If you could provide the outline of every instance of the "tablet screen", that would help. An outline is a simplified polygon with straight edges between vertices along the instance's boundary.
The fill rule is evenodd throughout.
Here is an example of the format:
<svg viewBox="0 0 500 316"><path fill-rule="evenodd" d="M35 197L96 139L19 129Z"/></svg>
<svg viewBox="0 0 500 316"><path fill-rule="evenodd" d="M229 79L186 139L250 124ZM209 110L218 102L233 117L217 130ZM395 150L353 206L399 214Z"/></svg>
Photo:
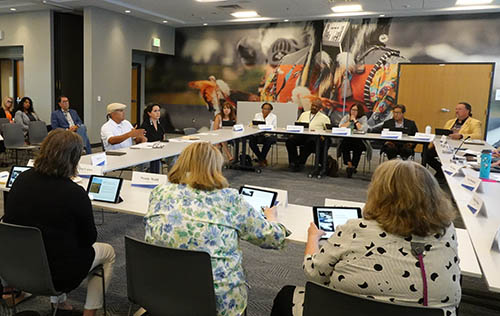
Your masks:
<svg viewBox="0 0 500 316"><path fill-rule="evenodd" d="M122 182L121 178L106 177L102 176L96 176L94 175L90 178L87 190L89 196L92 200L115 203L119 201L119 194Z"/></svg>
<svg viewBox="0 0 500 316"><path fill-rule="evenodd" d="M326 234L321 238L330 238L337 226L345 224L348 220L353 219L361 218L361 209L354 207L313 207L314 221L318 228L326 232Z"/></svg>
<svg viewBox="0 0 500 316"><path fill-rule="evenodd" d="M11 188L14 182L19 175L20 174L25 171L32 168L33 167L25 166L12 166L10 174L6 184L6 187Z"/></svg>
<svg viewBox="0 0 500 316"><path fill-rule="evenodd" d="M275 200L276 202L277 192L270 191L242 186L240 189L240 193L243 198L256 210L261 210L263 207L266 208L274 206Z"/></svg>

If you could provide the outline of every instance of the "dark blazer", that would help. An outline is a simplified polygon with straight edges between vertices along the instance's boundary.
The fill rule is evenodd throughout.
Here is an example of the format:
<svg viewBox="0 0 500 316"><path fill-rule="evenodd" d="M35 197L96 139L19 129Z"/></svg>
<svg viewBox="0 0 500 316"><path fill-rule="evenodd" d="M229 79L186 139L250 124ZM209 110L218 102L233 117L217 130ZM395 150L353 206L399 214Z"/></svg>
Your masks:
<svg viewBox="0 0 500 316"><path fill-rule="evenodd" d="M55 289L66 293L76 288L87 275L93 262L95 255L92 245L96 242L97 232L95 227L91 203L85 190L68 178L60 178L43 175L34 170L30 169L19 175L9 193L5 206L5 214L4 221L13 224L37 227L41 230Z"/></svg>
<svg viewBox="0 0 500 316"><path fill-rule="evenodd" d="M51 123L52 129L60 128L67 129L69 128L69 124L62 110L60 109L59 109L51 113ZM75 125L82 125L83 123L78 114L75 110L69 108L69 112L73 121Z"/></svg>
<svg viewBox="0 0 500 316"><path fill-rule="evenodd" d="M0 118L6 118L6 113L4 109L0 107ZM11 111L12 119L14 118L14 116Z"/></svg>
<svg viewBox="0 0 500 316"><path fill-rule="evenodd" d="M146 133L145 136L149 142L159 141L163 139L163 134L164 136L165 132L162 126L158 120L157 125L157 130L153 127L155 126L151 124L150 120L145 120L142 124L140 128L144 129Z"/></svg>
<svg viewBox="0 0 500 316"><path fill-rule="evenodd" d="M394 119L390 119L385 121L382 127L382 129L387 128L392 131L401 131L405 134L412 136L419 131L414 121L410 120L409 120L405 118L404 121L404 125L403 129L397 128L395 126L395 121Z"/></svg>

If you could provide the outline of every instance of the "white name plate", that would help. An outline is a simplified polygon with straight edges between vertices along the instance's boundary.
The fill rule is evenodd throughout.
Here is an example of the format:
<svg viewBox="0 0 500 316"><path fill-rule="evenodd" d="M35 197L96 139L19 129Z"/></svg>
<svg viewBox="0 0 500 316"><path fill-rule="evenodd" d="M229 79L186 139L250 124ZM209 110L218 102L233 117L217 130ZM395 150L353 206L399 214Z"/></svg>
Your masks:
<svg viewBox="0 0 500 316"><path fill-rule="evenodd" d="M426 140L430 141L434 140L435 136L434 134L418 133L416 133L414 137L416 139L422 140Z"/></svg>
<svg viewBox="0 0 500 316"><path fill-rule="evenodd" d="M451 176L460 175L458 174L463 174L462 170L463 166L456 164L452 163L443 167L443 171L447 174Z"/></svg>
<svg viewBox="0 0 500 316"><path fill-rule="evenodd" d="M292 132L296 132L300 133L304 132L304 126L292 125L287 125L286 128L286 130Z"/></svg>
<svg viewBox="0 0 500 316"><path fill-rule="evenodd" d="M471 177L473 176L466 175L462 183L461 182L461 186L468 190L472 192L482 192L481 179L476 177Z"/></svg>
<svg viewBox="0 0 500 316"><path fill-rule="evenodd" d="M243 124L235 124L233 127L233 131L237 132L241 132L244 131L244 127Z"/></svg>
<svg viewBox="0 0 500 316"><path fill-rule="evenodd" d="M495 251L500 252L500 228L499 228L496 233L494 237L493 242L492 249Z"/></svg>
<svg viewBox="0 0 500 316"><path fill-rule="evenodd" d="M477 194L473 194L472 198L471 199L467 205L467 207L471 212L474 216L476 216L481 213L486 216L486 212L484 202Z"/></svg>
<svg viewBox="0 0 500 316"><path fill-rule="evenodd" d="M352 132L350 128L345 128L339 127L341 128L332 128L332 134L335 135L350 136Z"/></svg>
<svg viewBox="0 0 500 316"><path fill-rule="evenodd" d="M398 131L382 131L381 136L383 138L398 139L402 139L402 132Z"/></svg>
<svg viewBox="0 0 500 316"><path fill-rule="evenodd" d="M106 153L104 152L100 152L102 153L98 153L91 155L91 161L93 166L105 166L107 162Z"/></svg>
<svg viewBox="0 0 500 316"><path fill-rule="evenodd" d="M159 185L167 183L167 175L160 174L156 174L141 172L137 172L133 171L132 176L131 185L133 186L149 188L153 188Z"/></svg>
<svg viewBox="0 0 500 316"><path fill-rule="evenodd" d="M78 172L78 176L88 178L92 175L103 175L102 166L96 166L85 164L79 164L77 168Z"/></svg>
<svg viewBox="0 0 500 316"><path fill-rule="evenodd" d="M28 167L34 167L34 159L29 159L28 163L27 164Z"/></svg>
<svg viewBox="0 0 500 316"><path fill-rule="evenodd" d="M259 124L258 127L259 130L270 131L272 131L274 129L273 125Z"/></svg>

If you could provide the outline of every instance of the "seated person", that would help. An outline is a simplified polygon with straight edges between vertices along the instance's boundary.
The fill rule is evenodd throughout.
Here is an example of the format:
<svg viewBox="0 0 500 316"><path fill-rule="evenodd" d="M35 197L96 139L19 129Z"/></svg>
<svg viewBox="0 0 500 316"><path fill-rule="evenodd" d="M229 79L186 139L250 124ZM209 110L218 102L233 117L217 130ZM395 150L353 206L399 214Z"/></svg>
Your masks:
<svg viewBox="0 0 500 316"><path fill-rule="evenodd" d="M108 120L101 128L101 138L105 151L129 147L133 145L133 139L135 139L136 143L146 142L145 131L144 129L135 129L128 120L125 120L125 115L124 110L126 105L118 103L112 103L107 106L107 113Z"/></svg>
<svg viewBox="0 0 500 316"><path fill-rule="evenodd" d="M342 153L343 161L346 166L346 171L349 178L355 173L360 160L361 155L364 150L366 150L366 146L363 140L352 138L345 138L340 141L339 149ZM351 128L351 130L357 130L366 132L368 128L367 119L365 115L363 106L358 103L354 103L351 107L348 114L343 117L339 123L339 127L347 128ZM352 152L352 158L351 155L351 150Z"/></svg>
<svg viewBox="0 0 500 316"><path fill-rule="evenodd" d="M274 135L259 134L250 137L249 144L250 147L257 157L260 166L263 167L268 165L267 160L267 155L270 149L272 144L276 143L276 136ZM273 106L269 103L265 102L261 107L262 112L254 114L254 120L259 121L265 121L265 125L271 125L275 128L277 128L277 116L270 112L273 110ZM262 151L258 148L257 144L263 144Z"/></svg>
<svg viewBox="0 0 500 316"><path fill-rule="evenodd" d="M223 121L235 123L237 119L235 110L231 103L225 102L222 107L222 111L217 114L214 119L213 130L217 130L222 128L222 123ZM227 158L230 162L234 160L234 158L231 153L228 147L228 142L224 142L216 146L218 147L222 146L223 153L225 154Z"/></svg>
<svg viewBox="0 0 500 316"><path fill-rule="evenodd" d="M69 100L66 96L59 96L58 99L58 105L61 108L51 113L51 123L52 129L62 128L75 132L81 136L84 142L85 148L87 155L92 153L91 145L89 139L87 135L87 131L86 127L83 123L78 114L74 109L70 109L70 105Z"/></svg>
<svg viewBox="0 0 500 316"><path fill-rule="evenodd" d="M84 309L84 316L92 316L96 314L96 310L103 306L102 281L100 277L93 275L87 277L88 273L96 266L102 264L104 268L105 285L109 285L115 259L114 249L108 244L96 242L97 233L94 220L91 202L86 192L82 187L71 180L77 173L77 167L83 148L81 137L75 133L59 129L50 132L41 145L40 152L34 163L34 168L26 171L19 175L11 188L5 207L5 213L4 222L13 224L36 227L41 231L54 286L57 291L67 293L78 287L82 280L87 278L88 282L87 297ZM58 297L51 297L51 303L58 304L58 309L67 310L73 307L66 302L66 293ZM57 198L53 196L56 191Z"/></svg>
<svg viewBox="0 0 500 316"><path fill-rule="evenodd" d="M307 159L311 153L315 152L317 137L308 135L302 135L290 135L286 142L286 146L289 160L289 167L296 172L302 170ZM309 130L313 131L316 130L325 130L327 124L330 124L330 119L320 111L322 104L320 99L316 99L312 102L310 111L303 112L298 119L297 122L309 123ZM300 146L300 155L298 154L297 147Z"/></svg>
<svg viewBox="0 0 500 316"><path fill-rule="evenodd" d="M240 240L245 240L265 248L281 248L284 244L287 229L277 221L277 207L256 210L241 197L237 190L228 188L228 183L222 172L224 158L216 147L206 142L198 142L190 145L183 151L168 175L169 183L157 186L151 193L148 211L144 218L145 228L145 241L169 247L204 251L210 254L213 274L217 313L219 315L243 315L247 305L247 289L242 262L242 252L239 246Z"/></svg>
<svg viewBox="0 0 500 316"><path fill-rule="evenodd" d="M39 119L37 115L34 110L33 101L28 97L23 97L15 110L14 122L22 125L23 132L26 140L28 139L28 135L29 123L31 121L38 121Z"/></svg>
<svg viewBox="0 0 500 316"><path fill-rule="evenodd" d="M403 104L398 104L392 109L393 118L385 121L381 129L388 129L391 131L400 131L408 135L413 136L419 131L414 121L405 118L404 113L406 112L406 108ZM408 143L387 141L384 144L380 152L386 152L388 159L394 159L399 155L404 160L413 155L416 144L412 143Z"/></svg>
<svg viewBox="0 0 500 316"><path fill-rule="evenodd" d="M163 141L165 132L159 120L161 115L160 108L160 104L150 104L144 109L143 118L143 122L141 128L145 130L145 136L149 142L154 142ZM161 160L157 160L150 163L150 173L160 173L161 164Z"/></svg>
<svg viewBox="0 0 500 316"><path fill-rule="evenodd" d="M349 220L345 225L337 226L336 232L319 248L319 239L325 233L311 223L309 228L303 264L303 269L308 280L348 294L390 303L412 306L425 306L444 309L447 315L456 315L456 311L461 299L460 272L455 228L452 222L455 212L451 201L440 188L437 182L424 167L412 161L390 160L380 165L373 174L362 219ZM304 298L304 288L287 286L276 297L271 315L302 315L302 305ZM412 250L419 243L425 245L425 258L414 256ZM422 275L425 271L428 288L424 288ZM425 265L420 265L420 259L425 260Z"/></svg>
<svg viewBox="0 0 500 316"><path fill-rule="evenodd" d="M468 137L475 139L482 139L482 132L481 121L472 118L472 108L470 104L466 102L461 102L456 105L455 109L456 119L451 119L445 124L444 129L449 129L453 132L449 136L451 139L458 140ZM431 144L427 152L426 161L436 172L435 176L438 178L444 178L444 174L441 168L442 165L438 158L436 150Z"/></svg>

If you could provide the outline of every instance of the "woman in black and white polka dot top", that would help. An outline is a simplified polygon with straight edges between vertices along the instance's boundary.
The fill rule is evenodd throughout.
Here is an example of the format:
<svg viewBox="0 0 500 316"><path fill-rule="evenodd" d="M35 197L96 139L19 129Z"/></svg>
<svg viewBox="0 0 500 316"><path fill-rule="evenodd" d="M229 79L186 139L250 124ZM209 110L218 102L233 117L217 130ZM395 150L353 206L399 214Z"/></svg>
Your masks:
<svg viewBox="0 0 500 316"><path fill-rule="evenodd" d="M399 304L440 308L446 311L445 315L455 315L461 298L460 273L455 229L452 223L455 213L450 200L440 188L433 176L423 167L415 162L398 160L391 160L379 166L373 175L362 219L350 220L344 225L337 227L336 232L319 249L319 239L324 233L312 223L309 228L303 267L307 280L350 294L372 299ZM302 307L304 296L304 288L285 286L275 299L272 315L302 315ZM425 251L419 256L412 253L412 248L419 247ZM425 273L425 283L423 279L423 269Z"/></svg>

